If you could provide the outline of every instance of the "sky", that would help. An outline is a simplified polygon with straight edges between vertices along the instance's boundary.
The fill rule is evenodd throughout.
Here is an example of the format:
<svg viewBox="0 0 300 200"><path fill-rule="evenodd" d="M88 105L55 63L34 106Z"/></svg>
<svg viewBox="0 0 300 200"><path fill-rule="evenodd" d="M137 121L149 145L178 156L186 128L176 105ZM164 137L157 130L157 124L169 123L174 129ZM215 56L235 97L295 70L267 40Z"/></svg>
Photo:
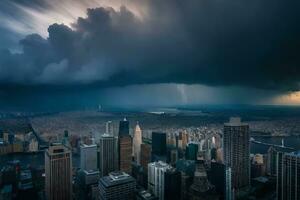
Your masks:
<svg viewBox="0 0 300 200"><path fill-rule="evenodd" d="M300 22L300 1L264 0L183 0L27 0L0 0L0 109L13 109L44 110L87 107L100 104L115 106L164 106L214 104L271 104L298 105L300 101L299 83L300 77L300 37Z"/></svg>

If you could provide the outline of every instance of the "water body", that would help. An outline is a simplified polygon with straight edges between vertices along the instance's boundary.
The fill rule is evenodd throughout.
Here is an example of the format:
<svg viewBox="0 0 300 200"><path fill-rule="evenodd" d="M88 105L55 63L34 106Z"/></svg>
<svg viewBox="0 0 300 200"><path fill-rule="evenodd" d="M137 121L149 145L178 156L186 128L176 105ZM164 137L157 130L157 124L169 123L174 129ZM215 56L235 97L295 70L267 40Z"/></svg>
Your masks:
<svg viewBox="0 0 300 200"><path fill-rule="evenodd" d="M285 146L294 148L296 150L300 150L300 137L292 136L288 137L254 137L255 140L266 143L281 145L282 139L284 139L284 144ZM252 143L251 142L250 149L251 153L255 154L258 153L265 154L269 148L270 146L260 144Z"/></svg>

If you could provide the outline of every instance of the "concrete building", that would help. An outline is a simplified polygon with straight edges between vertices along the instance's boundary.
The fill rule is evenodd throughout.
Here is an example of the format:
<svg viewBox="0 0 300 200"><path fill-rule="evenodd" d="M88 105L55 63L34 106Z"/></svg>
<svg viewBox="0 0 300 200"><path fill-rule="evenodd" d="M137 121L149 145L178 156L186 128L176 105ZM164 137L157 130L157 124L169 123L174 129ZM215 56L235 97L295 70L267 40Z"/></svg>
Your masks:
<svg viewBox="0 0 300 200"><path fill-rule="evenodd" d="M113 172L108 175L110 176L105 176L100 179L98 189L99 187L99 199L102 200L127 200L134 199L135 195L135 191L136 185L135 179L129 175L123 172Z"/></svg>
<svg viewBox="0 0 300 200"><path fill-rule="evenodd" d="M124 118L124 120L119 122L119 137L122 136L128 136L129 134L129 120L128 122L126 118Z"/></svg>
<svg viewBox="0 0 300 200"><path fill-rule="evenodd" d="M99 148L98 146L99 154L99 166L100 176L102 177L108 175L109 173L114 171L118 169L118 141L117 137L112 136L107 134L105 134L101 136L99 140Z"/></svg>
<svg viewBox="0 0 300 200"><path fill-rule="evenodd" d="M299 152L288 153L284 153L278 152L278 158L277 177L277 199L280 200L293 200L300 199L300 152L298 151Z"/></svg>
<svg viewBox="0 0 300 200"><path fill-rule="evenodd" d="M214 186L210 184L207 177L207 173L202 162L203 161L197 161L196 168L196 170L194 174L194 178L193 183L190 188L189 191L190 196L190 200L218 200L219 198L220 197L216 194Z"/></svg>
<svg viewBox="0 0 300 200"><path fill-rule="evenodd" d="M106 121L106 132L105 133L109 135L114 136L113 123L112 121L108 121L107 123Z"/></svg>
<svg viewBox="0 0 300 200"><path fill-rule="evenodd" d="M148 165L151 161L151 145L149 144L143 143L145 144L141 144L141 164L146 171L148 167Z"/></svg>
<svg viewBox="0 0 300 200"><path fill-rule="evenodd" d="M224 124L224 132L223 141L224 161L226 166L231 168L232 180L232 186L235 191L237 196L240 196L239 193L247 190L250 183L250 161L249 157L250 155L250 151L249 138L250 140L249 131L249 125L245 123L242 123L240 118L230 118L230 122Z"/></svg>
<svg viewBox="0 0 300 200"><path fill-rule="evenodd" d="M131 174L132 168L132 139L130 135L124 135L119 137L119 167L120 171L123 171L129 174Z"/></svg>
<svg viewBox="0 0 300 200"><path fill-rule="evenodd" d="M153 193L153 194L159 198L159 200L164 200L165 198L165 174L167 170L172 168L171 166L164 162L160 161L156 162L153 162L148 164L148 190Z"/></svg>
<svg viewBox="0 0 300 200"><path fill-rule="evenodd" d="M80 147L80 168L83 170L89 171L92 170L97 170L97 145L94 144L90 145L82 144Z"/></svg>
<svg viewBox="0 0 300 200"><path fill-rule="evenodd" d="M69 149L61 144L52 144L45 152L45 172L46 194L46 199L49 200L72 200L72 155Z"/></svg>
<svg viewBox="0 0 300 200"><path fill-rule="evenodd" d="M170 168L165 172L164 183L165 181L164 188L164 195L166 200L170 199L175 200L180 200L181 198L181 173L174 168Z"/></svg>
<svg viewBox="0 0 300 200"><path fill-rule="evenodd" d="M134 158L138 165L139 163L140 165L141 153L142 136L142 132L140 127L138 123L137 124L135 128L133 140L133 154Z"/></svg>
<svg viewBox="0 0 300 200"><path fill-rule="evenodd" d="M167 148L166 145L166 135L165 133L157 132L152 132L152 159L153 161L164 160L166 161Z"/></svg>

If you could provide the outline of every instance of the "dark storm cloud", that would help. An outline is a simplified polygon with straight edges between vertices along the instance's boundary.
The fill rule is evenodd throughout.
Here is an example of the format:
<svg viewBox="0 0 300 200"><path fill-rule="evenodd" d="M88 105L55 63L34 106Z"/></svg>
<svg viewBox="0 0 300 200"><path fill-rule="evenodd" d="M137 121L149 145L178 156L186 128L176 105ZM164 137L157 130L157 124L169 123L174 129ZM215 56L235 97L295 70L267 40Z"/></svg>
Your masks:
<svg viewBox="0 0 300 200"><path fill-rule="evenodd" d="M102 86L128 85L143 83L178 83L215 85L236 85L260 88L291 90L297 90L300 77L300 58L299 54L300 44L300 15L298 11L300 7L300 1L263 0L244 1L226 0L188 0L184 1L176 0L154 1L142 1L141 6L146 6L147 11L144 15L138 17L125 7L116 10L112 8L102 8L88 9L86 18L80 18L70 27L60 24L53 24L48 28L49 38L44 38L36 34L30 35L20 41L24 52L15 54L6 50L0 51L0 80L2 85L33 85L37 88L41 85L91 85ZM48 5L39 4L34 6L44 7ZM28 0L22 2L28 5Z"/></svg>

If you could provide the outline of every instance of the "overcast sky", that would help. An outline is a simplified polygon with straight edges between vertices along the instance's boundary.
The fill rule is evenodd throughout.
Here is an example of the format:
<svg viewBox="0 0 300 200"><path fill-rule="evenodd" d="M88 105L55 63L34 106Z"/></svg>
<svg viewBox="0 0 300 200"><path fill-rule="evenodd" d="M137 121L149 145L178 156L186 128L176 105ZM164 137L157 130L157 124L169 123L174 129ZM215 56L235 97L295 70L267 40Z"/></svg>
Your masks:
<svg viewBox="0 0 300 200"><path fill-rule="evenodd" d="M126 105L151 106L208 104L296 104L300 102L298 95L300 75L300 58L299 54L300 40L300 1L264 0L163 0L8 0L0 0L0 108L45 108L66 107L73 108L100 104L126 106Z"/></svg>

